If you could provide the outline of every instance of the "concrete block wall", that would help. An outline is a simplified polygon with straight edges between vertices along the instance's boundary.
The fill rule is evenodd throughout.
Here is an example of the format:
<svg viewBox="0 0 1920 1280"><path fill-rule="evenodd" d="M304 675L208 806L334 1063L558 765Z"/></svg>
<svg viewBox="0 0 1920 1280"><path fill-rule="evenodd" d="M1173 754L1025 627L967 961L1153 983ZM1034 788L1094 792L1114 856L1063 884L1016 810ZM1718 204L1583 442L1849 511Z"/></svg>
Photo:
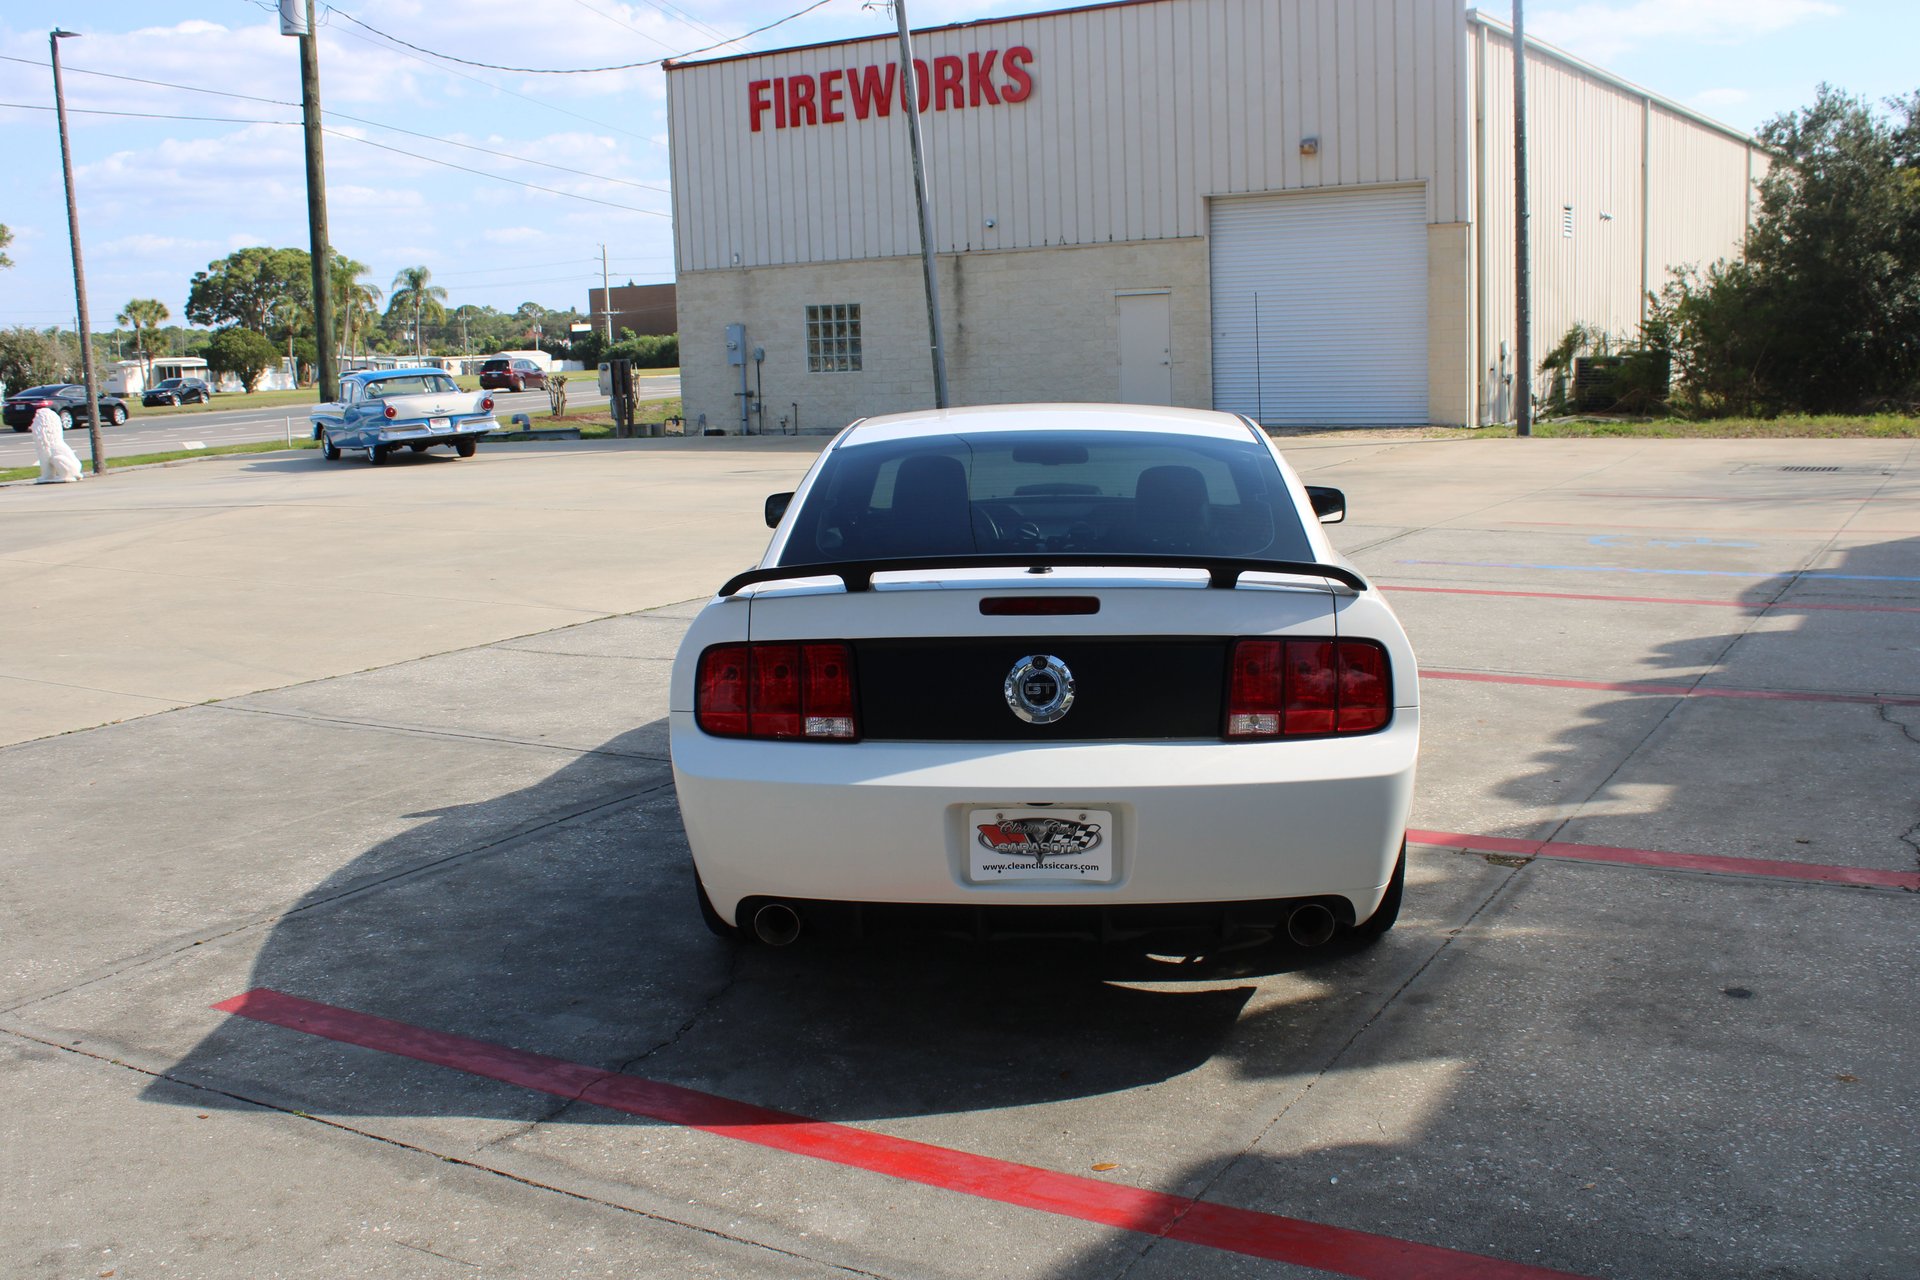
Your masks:
<svg viewBox="0 0 1920 1280"><path fill-rule="evenodd" d="M740 431L739 370L725 363L725 325L744 323L747 351L763 346L767 355L759 370L768 432L797 405L802 430L835 430L858 417L930 407L933 397L921 260L907 257L850 262L687 272L678 280L683 398L691 430L705 413L708 427ZM1101 246L944 255L937 258L952 401L955 405L1051 400L1113 401L1119 390L1118 292L1168 290L1172 345L1172 400L1175 405L1205 408L1211 403L1211 355L1206 244L1200 237ZM804 321L807 304L858 303L862 307L863 367L859 372L808 373ZM748 363L747 386L753 391L756 371Z"/></svg>

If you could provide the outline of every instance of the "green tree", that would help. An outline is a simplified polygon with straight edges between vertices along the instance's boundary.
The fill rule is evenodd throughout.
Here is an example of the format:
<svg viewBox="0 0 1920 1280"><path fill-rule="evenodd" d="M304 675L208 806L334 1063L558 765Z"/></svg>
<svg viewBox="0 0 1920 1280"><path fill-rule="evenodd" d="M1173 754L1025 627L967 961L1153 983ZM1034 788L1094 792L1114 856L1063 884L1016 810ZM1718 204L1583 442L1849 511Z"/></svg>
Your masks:
<svg viewBox="0 0 1920 1280"><path fill-rule="evenodd" d="M147 377L147 382L151 382L151 363L154 334L158 327L170 317L170 309L162 302L155 299L131 299L116 317L116 323L132 329L136 349L140 354Z"/></svg>
<svg viewBox="0 0 1920 1280"><path fill-rule="evenodd" d="M423 322L442 323L445 317L444 301L448 295L445 288L431 285L431 270L423 265L405 268L396 274L392 283L388 314L389 318L399 315L410 317L413 350L416 357L423 353Z"/></svg>
<svg viewBox="0 0 1920 1280"><path fill-rule="evenodd" d="M0 330L0 383L10 392L60 379L63 375L63 360L52 330L44 331L22 326Z"/></svg>
<svg viewBox="0 0 1920 1280"><path fill-rule="evenodd" d="M340 350L343 356L354 351L356 333L364 339L369 336L376 323L382 290L360 279L370 270L366 265L336 252L330 271L330 283L336 316L341 327Z"/></svg>
<svg viewBox="0 0 1920 1280"><path fill-rule="evenodd" d="M211 326L236 326L264 334L282 343L301 326L301 317L311 315L311 257L301 249L243 248L192 276L185 317L193 324Z"/></svg>
<svg viewBox="0 0 1920 1280"><path fill-rule="evenodd" d="M1652 309L1650 329L1669 343L1688 395L1704 408L1736 412L1842 412L1920 399L1920 93L1891 101L1889 113L1877 113L1865 102L1823 84L1812 107L1775 118L1758 135L1776 158L1761 187L1756 217L1743 259L1676 276Z"/></svg>
<svg viewBox="0 0 1920 1280"><path fill-rule="evenodd" d="M4 224L0 224L0 269L10 268L14 265L11 259L4 251L10 244L13 237L9 228Z"/></svg>
<svg viewBox="0 0 1920 1280"><path fill-rule="evenodd" d="M216 377L232 374L242 382L248 392L254 391L262 373L279 357L278 349L274 343L259 333L237 326L230 326L216 331L208 343L204 355L211 371Z"/></svg>

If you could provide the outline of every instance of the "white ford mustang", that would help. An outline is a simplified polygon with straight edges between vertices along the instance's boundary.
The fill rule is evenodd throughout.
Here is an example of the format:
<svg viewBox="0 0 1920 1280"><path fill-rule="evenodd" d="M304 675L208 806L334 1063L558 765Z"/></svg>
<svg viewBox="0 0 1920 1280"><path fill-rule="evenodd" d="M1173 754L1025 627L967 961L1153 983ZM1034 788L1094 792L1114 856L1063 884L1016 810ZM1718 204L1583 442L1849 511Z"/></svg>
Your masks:
<svg viewBox="0 0 1920 1280"><path fill-rule="evenodd" d="M1224 413L1117 405L1058 404L954 409L863 419L824 449L796 492L767 500L774 537L759 567L732 578L692 622L672 672L670 720L674 775L705 917L714 931L783 945L813 925L955 929L978 935L1075 932L1116 939L1176 930L1280 932L1309 947L1344 933L1369 941L1390 928L1399 911L1418 738L1417 670L1410 644L1387 602L1331 547L1320 526L1345 514L1338 490L1306 488L1257 425Z"/></svg>

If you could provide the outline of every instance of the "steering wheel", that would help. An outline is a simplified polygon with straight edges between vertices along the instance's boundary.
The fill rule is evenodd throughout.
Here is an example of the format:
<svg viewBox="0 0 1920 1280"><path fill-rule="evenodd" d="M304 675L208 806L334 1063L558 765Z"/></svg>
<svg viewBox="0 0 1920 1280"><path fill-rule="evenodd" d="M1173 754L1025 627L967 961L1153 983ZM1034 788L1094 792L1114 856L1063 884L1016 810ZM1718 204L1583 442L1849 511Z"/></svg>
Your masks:
<svg viewBox="0 0 1920 1280"><path fill-rule="evenodd" d="M974 511L978 532L984 532L996 545L1012 547L1019 550L1039 549L1045 540L1042 531L1036 522L1022 518L1016 508L1004 503L988 503L975 506Z"/></svg>

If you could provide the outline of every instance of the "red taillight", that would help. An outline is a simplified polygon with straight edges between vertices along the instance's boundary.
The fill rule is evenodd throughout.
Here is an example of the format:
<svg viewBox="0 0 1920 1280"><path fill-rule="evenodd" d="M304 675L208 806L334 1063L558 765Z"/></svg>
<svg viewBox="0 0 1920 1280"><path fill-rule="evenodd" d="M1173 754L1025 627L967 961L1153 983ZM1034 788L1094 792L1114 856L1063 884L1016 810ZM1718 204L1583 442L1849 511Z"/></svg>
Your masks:
<svg viewBox="0 0 1920 1280"><path fill-rule="evenodd" d="M1337 731L1343 733L1367 732L1384 726L1390 717L1392 691L1385 650L1377 646L1349 641L1340 644L1340 683Z"/></svg>
<svg viewBox="0 0 1920 1280"><path fill-rule="evenodd" d="M1252 639L1235 642L1230 656L1226 738L1261 738L1359 733L1380 729L1390 720L1392 690L1386 651L1377 642L1362 640L1301 639L1293 640Z"/></svg>
<svg viewBox="0 0 1920 1280"><path fill-rule="evenodd" d="M484 396L480 406L483 411L491 412L494 408L494 399L490 396Z"/></svg>
<svg viewBox="0 0 1920 1280"><path fill-rule="evenodd" d="M748 732L748 647L744 645L721 645L707 650L700 658L696 686L696 718L701 728L710 733L724 736L743 735Z"/></svg>
<svg viewBox="0 0 1920 1280"><path fill-rule="evenodd" d="M841 641L714 646L701 656L696 677L696 721L704 731L720 736L746 736L762 738L849 740L856 738L851 647Z"/></svg>
<svg viewBox="0 0 1920 1280"><path fill-rule="evenodd" d="M385 416L389 419L393 419L397 417L397 410L395 406L391 405L386 405L383 411Z"/></svg>

